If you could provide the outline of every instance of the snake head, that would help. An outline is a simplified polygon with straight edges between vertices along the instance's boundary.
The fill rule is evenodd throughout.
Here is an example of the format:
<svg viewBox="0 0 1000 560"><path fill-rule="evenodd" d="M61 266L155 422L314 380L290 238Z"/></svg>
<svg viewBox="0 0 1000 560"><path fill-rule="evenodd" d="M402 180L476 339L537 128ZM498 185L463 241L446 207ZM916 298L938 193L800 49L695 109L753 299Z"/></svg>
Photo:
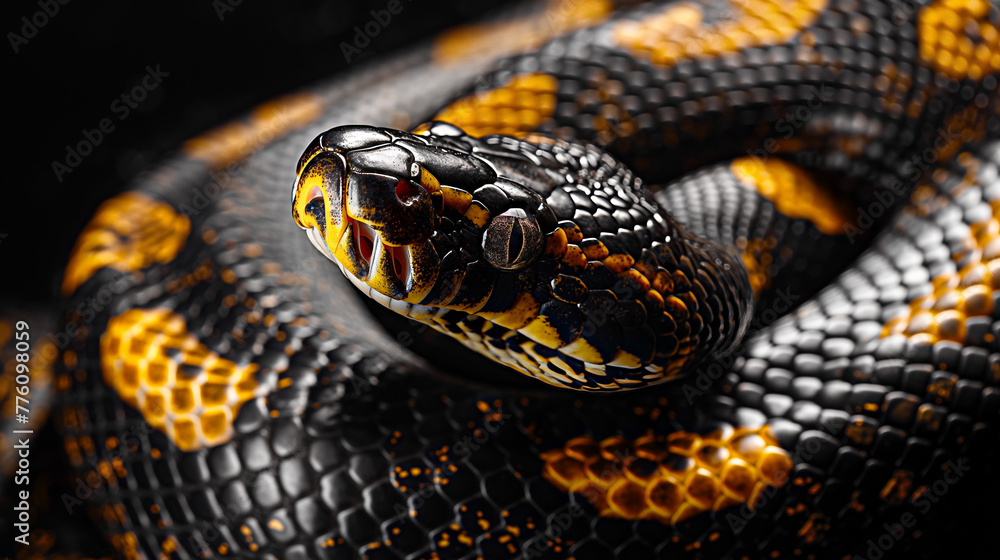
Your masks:
<svg viewBox="0 0 1000 560"><path fill-rule="evenodd" d="M544 253L547 236L559 229L554 215L536 191L499 175L493 164L473 151L466 135L453 126L436 123L415 134L368 126L340 126L322 134L307 147L297 166L297 181L293 189L293 217L317 248L338 265L360 290L391 308L405 304L479 310L488 302L499 279L524 272ZM525 278L515 284L527 285Z"/></svg>
<svg viewBox="0 0 1000 560"><path fill-rule="evenodd" d="M541 137L531 141L502 136L471 137L452 125L431 122L410 133L365 126L345 126L331 129L312 142L301 158L293 194L293 216L319 250L329 257L363 293L396 313L432 326L476 351L519 372L557 386L601 390L633 388L680 377L713 352L727 352L743 334L751 302L747 275L724 249L706 240L695 238L664 214L636 176L621 163L593 146Z"/></svg>

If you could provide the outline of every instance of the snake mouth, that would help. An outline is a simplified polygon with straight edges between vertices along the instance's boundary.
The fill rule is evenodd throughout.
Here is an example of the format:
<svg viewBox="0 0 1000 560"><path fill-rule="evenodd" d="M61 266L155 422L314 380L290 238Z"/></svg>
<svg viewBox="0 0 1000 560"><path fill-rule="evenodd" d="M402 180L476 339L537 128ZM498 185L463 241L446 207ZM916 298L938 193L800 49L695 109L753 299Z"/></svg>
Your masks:
<svg viewBox="0 0 1000 560"><path fill-rule="evenodd" d="M371 225L348 217L342 237L330 253L345 275L364 293L386 305L390 303L388 299L418 304L430 290L436 281L439 264L437 253L431 240L408 245L391 245Z"/></svg>
<svg viewBox="0 0 1000 560"><path fill-rule="evenodd" d="M397 246L387 244L376 230L367 224L348 218L346 227L334 248L328 245L320 228L316 226L306 231L307 237L314 247L338 266L348 279L365 294L389 306L389 299L418 304L433 286L437 278L437 254L431 240L413 245ZM424 270L430 270L434 274L427 275Z"/></svg>
<svg viewBox="0 0 1000 560"><path fill-rule="evenodd" d="M346 172L347 162L337 154L321 151L303 165L292 195L293 217L316 249L339 266L344 274L365 294L388 305L393 300L418 304L431 289L438 276L440 261L430 235L414 235L414 240L383 234L400 230L399 223L405 221L406 215L385 224L369 218L369 208L383 206L387 195L397 199L400 207L405 209L414 204L414 199L424 192L414 185L404 190L397 185L403 181L392 182L392 189L385 189L381 178ZM357 205L357 191L376 199Z"/></svg>
<svg viewBox="0 0 1000 560"><path fill-rule="evenodd" d="M372 261L379 262L382 254L386 253L394 277L405 285L409 279L410 263L411 256L409 246L394 246L384 243L378 233L368 225L354 220L349 220L350 226L353 230L354 240L357 245L355 249L370 271L376 270L371 266Z"/></svg>

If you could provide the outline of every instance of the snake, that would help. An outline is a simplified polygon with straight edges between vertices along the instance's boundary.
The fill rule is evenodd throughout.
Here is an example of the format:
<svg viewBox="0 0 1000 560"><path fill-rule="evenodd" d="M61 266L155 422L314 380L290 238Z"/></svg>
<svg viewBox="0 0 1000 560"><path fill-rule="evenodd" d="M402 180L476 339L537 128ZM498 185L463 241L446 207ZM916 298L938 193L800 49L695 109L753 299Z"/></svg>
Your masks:
<svg viewBox="0 0 1000 560"><path fill-rule="evenodd" d="M428 559L433 558L879 558L904 551L912 558L949 539L925 520L952 514L942 502L991 463L1000 423L1000 103L1000 5L982 0L685 0L620 6L606 0L564 0L522 7L496 20L469 24L325 82L265 103L239 119L192 139L100 206L77 240L61 281L61 314L49 333L4 320L0 339L27 328L37 349L32 365L38 422L47 425L78 490L48 497L52 514L90 512L87 536L122 558ZM35 557L54 556L68 529L34 536ZM5 427L13 392L4 381Z"/></svg>

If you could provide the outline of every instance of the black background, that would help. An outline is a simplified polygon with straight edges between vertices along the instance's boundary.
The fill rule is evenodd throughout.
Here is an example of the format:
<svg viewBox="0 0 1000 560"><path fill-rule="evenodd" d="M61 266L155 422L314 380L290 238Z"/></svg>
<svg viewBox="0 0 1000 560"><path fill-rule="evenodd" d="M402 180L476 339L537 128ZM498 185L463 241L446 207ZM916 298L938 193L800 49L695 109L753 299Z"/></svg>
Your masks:
<svg viewBox="0 0 1000 560"><path fill-rule="evenodd" d="M339 44L353 41L355 27L371 20L370 10L384 9L388 0L337 1L297 0L264 3L247 0L193 0L178 2L114 2L106 0L71 0L60 9L14 52L9 33L23 34L24 18L32 20L42 7L35 1L5 2L3 9L4 54L3 79L5 94L0 194L0 250L0 299L29 303L51 302L74 239L102 200L121 190L130 178L187 139L236 117L262 101L345 71L350 66L370 63L380 55L426 40L445 28L483 16L507 1L401 0L404 10L350 63L345 60ZM994 552L997 512L998 480L994 476L964 487L954 501L957 514L929 548L977 557ZM66 146L83 141L82 129L93 129L110 116L116 127L74 170L58 182L51 165L66 158ZM148 64L170 74L125 120L119 120L110 104L141 81Z"/></svg>
<svg viewBox="0 0 1000 560"><path fill-rule="evenodd" d="M74 0L59 5L56 15L43 18L39 0L6 3L2 19L5 85L3 171L5 178L0 185L0 234L0 293L4 298L41 303L52 298L74 240L101 201L123 188L129 178L187 139L232 119L263 101L347 70L349 66L369 64L381 54L429 39L442 29L486 15L504 1L399 0L404 9L348 64L339 44L354 42L355 26L372 21L371 10L384 10L389 0L336 1L304 0L265 2L246 0L193 0L178 2L125 2ZM96 129L103 118L111 118L116 128L59 183L51 166L66 159L66 147L84 140L83 130ZM123 120L110 106L120 96L137 85L150 65L170 74ZM49 20L28 39L22 19ZM14 52L10 32L26 38Z"/></svg>

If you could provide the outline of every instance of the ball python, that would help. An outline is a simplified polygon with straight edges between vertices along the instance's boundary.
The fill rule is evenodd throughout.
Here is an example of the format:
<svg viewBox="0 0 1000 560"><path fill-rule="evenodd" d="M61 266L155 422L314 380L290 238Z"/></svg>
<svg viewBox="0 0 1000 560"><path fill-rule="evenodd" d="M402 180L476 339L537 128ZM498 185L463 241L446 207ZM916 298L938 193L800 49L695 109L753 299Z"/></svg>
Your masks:
<svg viewBox="0 0 1000 560"><path fill-rule="evenodd" d="M617 7L604 0L573 0L525 9L504 20L467 26L323 84L262 105L243 118L197 137L100 207L75 244L61 286L66 313L53 334L36 339L50 353L55 404L50 418L69 462L90 491L61 497L65 507L85 506L118 556L129 558L676 558L883 557L921 535L914 527L976 465L989 464L1000 413L1000 279L1000 151L996 96L1000 57L1000 7L987 1L690 0Z"/></svg>

